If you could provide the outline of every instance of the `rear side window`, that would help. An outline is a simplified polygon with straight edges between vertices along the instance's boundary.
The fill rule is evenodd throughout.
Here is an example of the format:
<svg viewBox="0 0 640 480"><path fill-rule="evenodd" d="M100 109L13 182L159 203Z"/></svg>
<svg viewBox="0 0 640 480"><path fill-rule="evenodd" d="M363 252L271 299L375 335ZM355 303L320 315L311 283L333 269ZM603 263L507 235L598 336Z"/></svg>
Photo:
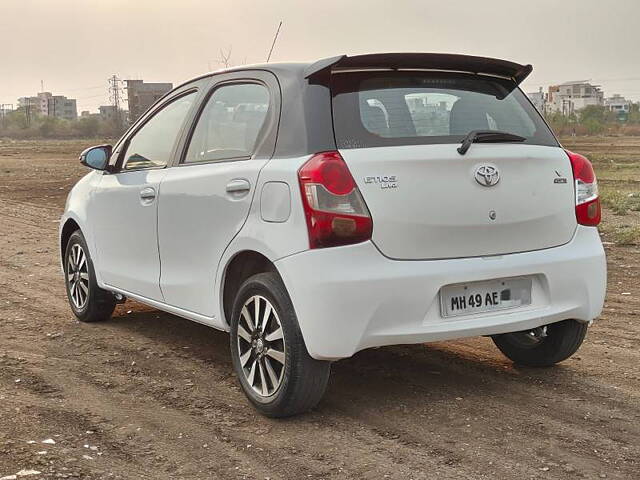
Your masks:
<svg viewBox="0 0 640 480"><path fill-rule="evenodd" d="M269 91L264 85L255 83L224 85L216 89L209 99L198 121L190 142L184 163L204 162L247 157L251 156L255 150L259 134L265 122L269 106Z"/></svg>
<svg viewBox="0 0 640 480"><path fill-rule="evenodd" d="M334 73L331 79L336 140L339 148L359 148L414 144L459 143L471 130L497 130L515 134L525 138L524 143L557 146L557 142L538 113L521 91L511 81L490 77L467 74L439 72L359 72L355 73Z"/></svg>

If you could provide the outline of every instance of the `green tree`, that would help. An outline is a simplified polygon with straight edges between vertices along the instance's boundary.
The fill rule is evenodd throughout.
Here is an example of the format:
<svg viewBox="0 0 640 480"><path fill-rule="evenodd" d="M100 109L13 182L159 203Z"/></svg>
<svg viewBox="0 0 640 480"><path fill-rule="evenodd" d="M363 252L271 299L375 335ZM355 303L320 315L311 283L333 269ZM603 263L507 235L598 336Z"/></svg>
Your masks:
<svg viewBox="0 0 640 480"><path fill-rule="evenodd" d="M639 124L640 124L640 102L638 103L633 103L631 106L628 118L628 123Z"/></svg>
<svg viewBox="0 0 640 480"><path fill-rule="evenodd" d="M85 117L78 120L75 125L75 130L79 136L87 138L97 136L100 126L100 122L98 118L94 117Z"/></svg>
<svg viewBox="0 0 640 480"><path fill-rule="evenodd" d="M579 118L580 122L586 125L589 124L593 124L596 122L602 124L611 123L615 123L617 119L615 113L603 106L595 105L589 105L579 111Z"/></svg>

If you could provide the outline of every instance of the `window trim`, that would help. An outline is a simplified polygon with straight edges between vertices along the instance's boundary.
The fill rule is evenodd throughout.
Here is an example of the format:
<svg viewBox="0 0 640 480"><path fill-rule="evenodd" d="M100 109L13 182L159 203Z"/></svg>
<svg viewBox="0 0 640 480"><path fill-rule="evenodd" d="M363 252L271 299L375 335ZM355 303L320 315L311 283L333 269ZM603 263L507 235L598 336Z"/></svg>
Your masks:
<svg viewBox="0 0 640 480"><path fill-rule="evenodd" d="M163 166L143 167L132 169L125 169L124 165L125 156L131 141L146 124L165 108L172 103L180 99L189 95L195 94L194 99L194 104L198 103L198 87L193 87L166 99L162 104L158 105L145 115L143 116L141 121L137 124L134 127L123 142L115 164L113 173L117 174L150 170L158 170L167 168L173 165L172 158ZM182 132L189 117L188 113L178 131L172 147L170 155L174 158L176 147L180 140ZM190 111L195 107L192 104Z"/></svg>
<svg viewBox="0 0 640 480"><path fill-rule="evenodd" d="M215 83L200 102L200 104L183 143L181 153L178 161L174 166L183 167L221 163L227 163L252 160L254 158L259 146L264 139L269 125L272 121L271 116L272 110L275 106L273 94L267 83L256 78L246 77L248 78L234 78L220 81ZM267 113L265 120L258 133L254 150L250 155L223 158L212 160L205 160L190 162L185 161L194 134L200 120L207 106L209 101L216 91L227 86L234 85L245 85L247 84L257 84L262 86L267 90L269 97L269 103Z"/></svg>

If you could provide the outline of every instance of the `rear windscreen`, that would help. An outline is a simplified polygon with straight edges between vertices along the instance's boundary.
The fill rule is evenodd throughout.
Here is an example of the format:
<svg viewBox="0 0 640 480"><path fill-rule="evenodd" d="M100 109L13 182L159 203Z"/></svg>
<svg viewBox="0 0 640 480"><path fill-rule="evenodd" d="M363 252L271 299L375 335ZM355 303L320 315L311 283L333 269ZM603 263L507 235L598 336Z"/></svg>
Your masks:
<svg viewBox="0 0 640 480"><path fill-rule="evenodd" d="M472 130L495 130L523 136L526 144L557 146L557 141L538 113L525 96L511 81L487 76L442 72L400 72L380 72L334 73L331 78L333 105L334 127L338 148L359 148L415 144L458 143Z"/></svg>

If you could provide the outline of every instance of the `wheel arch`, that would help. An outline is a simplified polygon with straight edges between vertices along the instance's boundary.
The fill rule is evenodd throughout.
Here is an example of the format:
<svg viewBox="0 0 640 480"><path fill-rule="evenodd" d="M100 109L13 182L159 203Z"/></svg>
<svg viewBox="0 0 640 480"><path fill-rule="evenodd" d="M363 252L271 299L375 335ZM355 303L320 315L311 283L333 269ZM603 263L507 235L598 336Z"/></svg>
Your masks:
<svg viewBox="0 0 640 480"><path fill-rule="evenodd" d="M222 275L221 284L221 318L227 329L230 325L230 322L235 294L242 283L248 278L259 273L274 272L279 275L277 268L273 262L265 255L255 250L246 249L237 252L227 261Z"/></svg>
<svg viewBox="0 0 640 480"><path fill-rule="evenodd" d="M63 262L66 248L70 237L77 230L82 230L80 226L77 221L73 218L68 218L64 223L60 231L60 256L61 262Z"/></svg>

